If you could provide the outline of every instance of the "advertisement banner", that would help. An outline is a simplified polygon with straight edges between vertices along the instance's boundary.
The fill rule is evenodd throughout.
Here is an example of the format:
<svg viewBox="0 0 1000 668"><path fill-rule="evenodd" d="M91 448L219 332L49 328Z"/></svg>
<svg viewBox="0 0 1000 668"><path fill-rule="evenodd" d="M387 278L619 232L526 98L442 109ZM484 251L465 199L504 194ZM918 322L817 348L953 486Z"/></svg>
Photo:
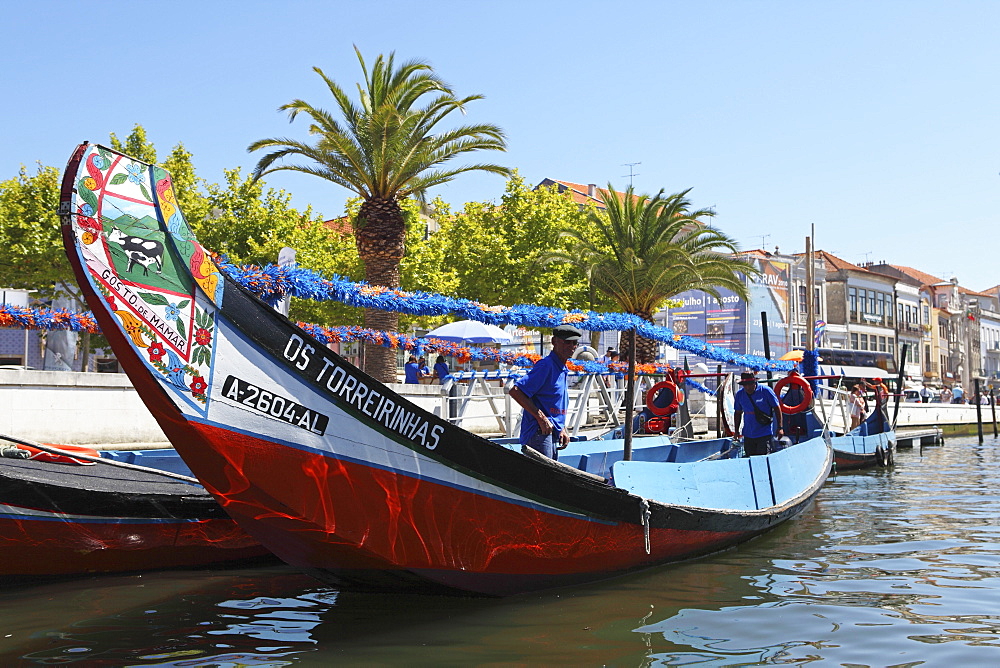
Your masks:
<svg viewBox="0 0 1000 668"><path fill-rule="evenodd" d="M667 323L676 333L704 339L709 344L728 349L739 354L764 355L763 332L761 314L766 313L771 356L774 360L789 351L788 329L790 301L790 263L760 258L751 258L762 274L754 279L745 279L751 299L748 304L729 290L720 290L720 300L699 290L683 292L675 297L684 304L669 311ZM706 361L712 369L715 362ZM734 367L725 371L737 371Z"/></svg>

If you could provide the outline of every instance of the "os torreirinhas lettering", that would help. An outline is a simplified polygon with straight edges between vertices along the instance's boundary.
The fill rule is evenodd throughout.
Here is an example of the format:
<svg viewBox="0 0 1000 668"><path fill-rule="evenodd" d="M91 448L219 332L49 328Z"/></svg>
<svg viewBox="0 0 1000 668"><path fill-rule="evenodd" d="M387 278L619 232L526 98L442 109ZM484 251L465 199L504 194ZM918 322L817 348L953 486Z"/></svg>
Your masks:
<svg viewBox="0 0 1000 668"><path fill-rule="evenodd" d="M322 384L329 393L357 409L378 423L431 450L438 446L444 427L440 425L431 426L429 422L417 412L407 409L376 389L371 388L334 359L321 353L317 356L317 348L294 333L287 342L282 355L297 368L314 377L315 381ZM309 374L309 368L319 366L314 374Z"/></svg>

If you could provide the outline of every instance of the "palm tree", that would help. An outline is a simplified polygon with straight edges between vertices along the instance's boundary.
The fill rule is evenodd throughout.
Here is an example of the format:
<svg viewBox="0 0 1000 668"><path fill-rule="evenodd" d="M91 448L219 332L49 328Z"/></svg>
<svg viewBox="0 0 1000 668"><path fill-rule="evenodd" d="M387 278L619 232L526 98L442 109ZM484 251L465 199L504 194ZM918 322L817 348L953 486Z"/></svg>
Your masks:
<svg viewBox="0 0 1000 668"><path fill-rule="evenodd" d="M393 52L386 58L379 54L370 70L356 46L355 50L365 79L358 86L359 98L357 103L319 68L313 69L322 77L336 103L342 119L299 99L278 108L289 113L291 122L302 112L311 119L309 133L315 137L313 144L286 138L261 139L248 146L248 151L271 149L258 163L254 171L255 179L283 169L315 175L356 193L363 201L354 224L355 241L368 283L391 288L400 288L399 263L405 253L405 221L399 201L410 196L419 198L430 188L450 181L460 173L478 170L509 176L509 168L488 163L446 166L454 157L478 150L506 150L504 134L497 125L479 124L437 128L441 121L454 111L464 112L466 103L483 98L479 95L456 98L451 88L436 75L429 64L415 60L396 65ZM395 351L370 344L365 349L366 370L384 383L395 381ZM394 332L398 326L398 314L369 309L365 313L365 326ZM305 164L285 164L284 158L305 158Z"/></svg>
<svg viewBox="0 0 1000 668"><path fill-rule="evenodd" d="M749 299L749 291L740 274L754 276L760 273L748 260L734 255L738 250L736 242L722 232L704 224L700 219L715 216L710 209L692 210L687 195L690 189L666 197L662 188L656 196L636 195L631 185L622 195L609 183L605 198L605 210L592 212L590 221L597 232L596 241L585 231L573 229L564 232L571 240L571 254L589 264L594 287L619 304L621 310L653 323L653 315L669 298L688 290L700 289L719 299L719 288L729 289L744 299ZM625 425L631 425L635 393L635 363L655 361L656 343L628 331L625 335L628 364L625 404ZM632 429L625 428L625 458L630 460Z"/></svg>
<svg viewBox="0 0 1000 668"><path fill-rule="evenodd" d="M617 303L621 310L653 323L653 315L669 298L688 290L698 289L720 299L719 288L727 289L746 299L750 296L741 274L754 276L759 273L751 262L733 254L739 252L736 242L722 232L703 223L701 219L715 216L711 209L692 210L687 195L690 189L666 197L662 188L656 196L636 195L631 185L624 193L616 192L609 183L605 199L605 210L592 212L589 220L597 234L578 229L567 230L563 233L571 239L569 255L589 265L595 288ZM653 362L656 354L655 342L639 337L638 362ZM633 335L626 332L626 342Z"/></svg>

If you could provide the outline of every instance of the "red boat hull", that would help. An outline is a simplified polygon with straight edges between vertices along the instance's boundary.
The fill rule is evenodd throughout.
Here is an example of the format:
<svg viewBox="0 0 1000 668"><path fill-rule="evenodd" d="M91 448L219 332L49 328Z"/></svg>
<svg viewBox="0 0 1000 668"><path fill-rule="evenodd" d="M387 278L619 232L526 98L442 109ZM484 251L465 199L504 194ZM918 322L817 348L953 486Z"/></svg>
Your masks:
<svg viewBox="0 0 1000 668"><path fill-rule="evenodd" d="M94 521L81 523L70 520L21 518L16 520L5 517L0 520L0 553L4 557L0 569L2 575L33 577L141 571L145 570L204 566L227 562L262 558L269 553L230 520L224 519L174 523Z"/></svg>

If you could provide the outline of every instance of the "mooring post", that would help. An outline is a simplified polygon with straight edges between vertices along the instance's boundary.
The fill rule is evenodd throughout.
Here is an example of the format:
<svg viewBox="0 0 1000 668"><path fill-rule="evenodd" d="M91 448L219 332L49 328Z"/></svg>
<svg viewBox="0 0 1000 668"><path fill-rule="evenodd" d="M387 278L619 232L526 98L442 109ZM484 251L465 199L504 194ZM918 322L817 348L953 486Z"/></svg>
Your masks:
<svg viewBox="0 0 1000 668"><path fill-rule="evenodd" d="M723 419L722 421L724 389L723 391L722 364L717 365L716 390L716 412L717 434L717 438L722 438L723 434Z"/></svg>
<svg viewBox="0 0 1000 668"><path fill-rule="evenodd" d="M977 423L978 441L981 445L984 441L982 418L980 387L980 382L978 378L974 379L975 399L976 403Z"/></svg>
<svg viewBox="0 0 1000 668"><path fill-rule="evenodd" d="M761 311L761 321L763 340L765 359L770 360L771 358L768 326L767 317L767 311ZM772 379L772 373L770 369L766 369L766 377L768 380Z"/></svg>
<svg viewBox="0 0 1000 668"><path fill-rule="evenodd" d="M991 385L989 395L992 417L994 438L996 439L1000 434L998 434L998 430L996 412L996 397L994 391L994 389Z"/></svg>

